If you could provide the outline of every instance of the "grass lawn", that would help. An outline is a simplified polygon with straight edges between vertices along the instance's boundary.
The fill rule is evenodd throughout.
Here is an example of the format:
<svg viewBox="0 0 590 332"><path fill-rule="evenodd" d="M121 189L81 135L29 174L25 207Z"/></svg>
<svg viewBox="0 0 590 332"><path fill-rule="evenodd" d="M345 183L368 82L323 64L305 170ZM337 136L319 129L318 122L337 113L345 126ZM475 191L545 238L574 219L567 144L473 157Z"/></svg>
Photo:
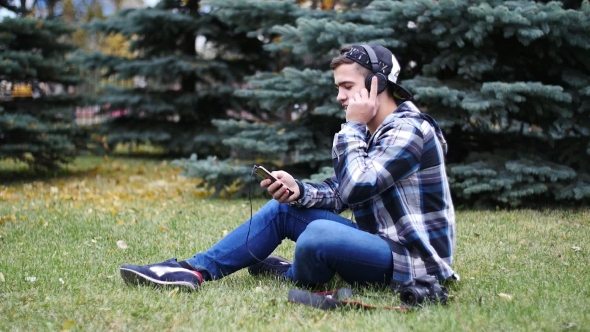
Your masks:
<svg viewBox="0 0 590 332"><path fill-rule="evenodd" d="M0 331L125 331L130 330L153 331L285 331L289 330L330 331L590 331L590 212L588 208L575 210L461 211L457 212L458 244L454 265L463 280L451 290L452 298L448 306L436 306L409 313L344 309L327 312L285 301L292 284L267 277L251 277L244 270L221 280L204 284L198 292L187 293L172 289L156 290L146 287L128 287L121 280L117 269L124 263L148 264L174 257L183 259L207 248L249 217L249 202L245 199L208 199L198 180L181 178L175 169L166 163L120 159L110 160L83 158L70 168L72 177L57 175L51 179L37 180L19 173L0 187ZM374 305L398 304L397 300L383 290L356 288L355 299ZM292 258L294 246L288 239L277 250L278 254ZM266 201L256 199L253 210L260 208ZM336 280L329 287L345 287L341 281Z"/></svg>

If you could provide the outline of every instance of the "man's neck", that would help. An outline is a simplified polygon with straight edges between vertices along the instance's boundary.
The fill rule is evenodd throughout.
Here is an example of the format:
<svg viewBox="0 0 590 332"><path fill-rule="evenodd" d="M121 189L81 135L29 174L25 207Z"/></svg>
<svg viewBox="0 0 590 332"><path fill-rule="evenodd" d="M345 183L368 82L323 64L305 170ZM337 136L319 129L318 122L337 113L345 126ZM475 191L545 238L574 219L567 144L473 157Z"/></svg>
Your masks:
<svg viewBox="0 0 590 332"><path fill-rule="evenodd" d="M398 106L395 102L391 97L384 96L383 100L380 100L379 107L375 116L368 124L367 122L367 127L372 135L383 122L388 115L392 114L396 110Z"/></svg>

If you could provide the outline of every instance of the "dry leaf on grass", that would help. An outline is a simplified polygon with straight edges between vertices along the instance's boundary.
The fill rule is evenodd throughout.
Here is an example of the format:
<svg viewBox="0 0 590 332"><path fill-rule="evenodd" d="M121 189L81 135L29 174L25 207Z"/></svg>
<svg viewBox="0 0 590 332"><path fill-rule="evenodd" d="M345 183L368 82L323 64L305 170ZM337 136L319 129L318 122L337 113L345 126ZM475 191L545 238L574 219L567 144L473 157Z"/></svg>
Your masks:
<svg viewBox="0 0 590 332"><path fill-rule="evenodd" d="M16 220L16 216L14 214L9 216L4 216L0 217L0 225L5 223L7 221L14 221Z"/></svg>
<svg viewBox="0 0 590 332"><path fill-rule="evenodd" d="M5 282L5 280L4 276L0 271L0 282L3 282L1 283Z"/></svg>
<svg viewBox="0 0 590 332"><path fill-rule="evenodd" d="M121 240L120 240L116 242L118 248L123 249L123 250L128 249L128 246L125 241Z"/></svg>
<svg viewBox="0 0 590 332"><path fill-rule="evenodd" d="M175 288L168 293L169 298L170 296L174 296L179 292L179 288L177 287Z"/></svg>
<svg viewBox="0 0 590 332"><path fill-rule="evenodd" d="M498 296L503 299L509 301L513 300L513 296L508 294L503 293L499 293Z"/></svg>
<svg viewBox="0 0 590 332"><path fill-rule="evenodd" d="M574 329L578 327L578 325L574 322L570 322L565 324L564 325L563 323L562 328L566 330L569 329Z"/></svg>
<svg viewBox="0 0 590 332"><path fill-rule="evenodd" d="M119 161L106 160L86 173L83 178L77 178L42 181L27 183L13 187L0 187L0 200L19 201L26 200L31 201L31 207L39 199L57 201L64 201L80 206L89 202L94 209L83 209L89 213L101 211L113 212L113 207L121 206L128 202L135 202L139 198L144 205L149 205L153 203L176 199L190 193L194 193L200 188L204 186L203 179L185 178L179 175L182 169L171 167L166 164L154 166L131 166ZM1 221L15 220L10 217L4 217ZM110 179L107 186L105 186L105 179ZM206 197L213 193L208 191Z"/></svg>
<svg viewBox="0 0 590 332"><path fill-rule="evenodd" d="M168 186L168 182L163 180L158 180L149 183L148 186L153 187L164 187Z"/></svg>
<svg viewBox="0 0 590 332"><path fill-rule="evenodd" d="M66 320L65 322L64 320L63 326L63 330L69 330L75 327L75 322L74 322L70 320Z"/></svg>

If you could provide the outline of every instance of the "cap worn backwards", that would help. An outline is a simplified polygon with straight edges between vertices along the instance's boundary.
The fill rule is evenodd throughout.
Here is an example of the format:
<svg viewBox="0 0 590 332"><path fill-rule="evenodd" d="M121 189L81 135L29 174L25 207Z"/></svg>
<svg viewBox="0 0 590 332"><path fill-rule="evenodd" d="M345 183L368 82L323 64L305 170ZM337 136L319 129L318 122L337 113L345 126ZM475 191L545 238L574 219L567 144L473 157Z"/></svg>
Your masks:
<svg viewBox="0 0 590 332"><path fill-rule="evenodd" d="M412 100L412 94L396 83L401 69L401 68L395 56L386 48L380 45L374 44L369 44L370 48L374 51L378 65L378 72L382 73L393 87L395 97L402 100ZM370 57L364 47L360 45L352 45L350 50L342 54L347 58L352 60L373 72L373 69Z"/></svg>

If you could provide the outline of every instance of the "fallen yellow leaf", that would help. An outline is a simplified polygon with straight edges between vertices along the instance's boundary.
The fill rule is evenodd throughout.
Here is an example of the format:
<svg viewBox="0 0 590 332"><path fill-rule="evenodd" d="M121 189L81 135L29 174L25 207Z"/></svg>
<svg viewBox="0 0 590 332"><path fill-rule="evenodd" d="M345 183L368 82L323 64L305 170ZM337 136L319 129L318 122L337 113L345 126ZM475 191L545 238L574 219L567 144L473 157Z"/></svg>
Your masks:
<svg viewBox="0 0 590 332"><path fill-rule="evenodd" d="M11 215L9 216L2 216L0 219L0 221L4 221L2 222L9 221L15 221L15 215Z"/></svg>
<svg viewBox="0 0 590 332"><path fill-rule="evenodd" d="M63 326L63 330L67 330L71 329L75 327L75 323L74 322L70 320L65 320Z"/></svg>
<svg viewBox="0 0 590 332"><path fill-rule="evenodd" d="M179 292L179 288L177 288L179 287L175 288L169 292L168 296L171 297L169 296L174 296Z"/></svg>

